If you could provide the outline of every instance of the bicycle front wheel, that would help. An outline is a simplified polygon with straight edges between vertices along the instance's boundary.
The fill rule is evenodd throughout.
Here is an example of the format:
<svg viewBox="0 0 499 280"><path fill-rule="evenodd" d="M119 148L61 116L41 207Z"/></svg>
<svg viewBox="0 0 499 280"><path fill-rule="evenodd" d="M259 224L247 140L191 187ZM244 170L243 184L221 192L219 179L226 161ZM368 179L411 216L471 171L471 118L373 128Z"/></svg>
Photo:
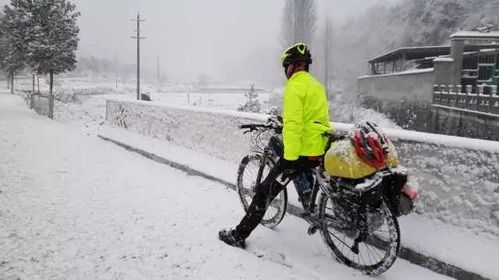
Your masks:
<svg viewBox="0 0 499 280"><path fill-rule="evenodd" d="M255 187L261 182L257 182L258 173L263 154L259 153L252 153L245 156L242 160L239 166L236 186L239 197L245 211L247 210L255 193ZM282 220L286 212L287 204L287 192L285 187L273 200L267 210L261 222L261 224L269 228L275 228ZM261 179L264 179L275 164L269 157L263 167Z"/></svg>
<svg viewBox="0 0 499 280"><path fill-rule="evenodd" d="M319 216L322 223L320 228L322 237L328 247L337 260L349 266L371 275L378 275L389 269L395 261L400 247L400 231L397 219L384 201L380 205L379 209L373 210L372 214L367 214L367 219L369 230L368 236L355 247L354 242L359 233L358 228L348 223L342 222L338 210L334 208L339 206L334 204L330 196L326 194L322 194L320 198L319 211Z"/></svg>

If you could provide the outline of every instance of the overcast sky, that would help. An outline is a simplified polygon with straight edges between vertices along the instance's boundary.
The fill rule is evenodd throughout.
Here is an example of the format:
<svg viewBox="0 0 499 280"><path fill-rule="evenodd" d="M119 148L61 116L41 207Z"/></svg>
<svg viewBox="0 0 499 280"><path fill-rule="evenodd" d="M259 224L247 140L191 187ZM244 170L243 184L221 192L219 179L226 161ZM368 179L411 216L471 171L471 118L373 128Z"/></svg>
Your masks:
<svg viewBox="0 0 499 280"><path fill-rule="evenodd" d="M220 80L231 64L236 64L249 54L263 48L280 48L280 35L282 11L285 0L110 0L73 0L81 14L79 25L81 29L78 55L114 59L127 63L135 63L136 45L133 38L136 23L130 20L139 12L146 21L142 23L142 35L147 38L141 46L143 57L143 67L151 70L156 69L156 57L160 58L161 71L166 72L170 77L181 80L193 80L200 74L205 73ZM337 25L365 11L368 6L375 3L392 2L398 0L318 0L318 9L320 14L329 13ZM0 0L0 3L5 4L11 1ZM269 63L278 63L278 58Z"/></svg>

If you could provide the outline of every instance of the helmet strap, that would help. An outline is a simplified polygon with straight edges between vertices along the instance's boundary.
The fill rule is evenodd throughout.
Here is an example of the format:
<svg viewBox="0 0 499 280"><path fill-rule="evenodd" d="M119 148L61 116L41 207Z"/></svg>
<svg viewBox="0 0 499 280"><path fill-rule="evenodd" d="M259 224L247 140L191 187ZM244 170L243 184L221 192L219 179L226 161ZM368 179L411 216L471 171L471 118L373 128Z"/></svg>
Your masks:
<svg viewBox="0 0 499 280"><path fill-rule="evenodd" d="M287 79L290 79L295 72L295 65L293 64L291 64L286 67L285 68L285 74Z"/></svg>

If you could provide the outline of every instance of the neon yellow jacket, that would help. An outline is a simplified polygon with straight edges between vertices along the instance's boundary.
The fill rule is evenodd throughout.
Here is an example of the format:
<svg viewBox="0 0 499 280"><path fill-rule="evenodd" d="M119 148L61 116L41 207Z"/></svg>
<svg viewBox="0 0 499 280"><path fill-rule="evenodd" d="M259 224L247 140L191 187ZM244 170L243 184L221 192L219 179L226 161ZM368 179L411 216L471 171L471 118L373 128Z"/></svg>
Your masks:
<svg viewBox="0 0 499 280"><path fill-rule="evenodd" d="M288 160L295 160L300 156L318 156L324 154L327 141L327 137L323 136L323 132L331 130L327 98L324 88L319 82L306 71L299 71L292 76L287 82L285 86L283 100L283 120L284 124L283 131L284 153L284 158Z"/></svg>

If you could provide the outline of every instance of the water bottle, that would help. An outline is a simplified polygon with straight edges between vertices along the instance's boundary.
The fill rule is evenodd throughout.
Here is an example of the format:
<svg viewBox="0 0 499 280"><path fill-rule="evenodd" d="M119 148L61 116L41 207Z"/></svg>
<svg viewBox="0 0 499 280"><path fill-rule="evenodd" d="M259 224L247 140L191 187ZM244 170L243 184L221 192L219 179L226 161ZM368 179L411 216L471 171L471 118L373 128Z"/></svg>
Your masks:
<svg viewBox="0 0 499 280"><path fill-rule="evenodd" d="M305 174L301 173L300 172L293 180L293 181L298 190L302 193L307 193L311 191L311 185Z"/></svg>

